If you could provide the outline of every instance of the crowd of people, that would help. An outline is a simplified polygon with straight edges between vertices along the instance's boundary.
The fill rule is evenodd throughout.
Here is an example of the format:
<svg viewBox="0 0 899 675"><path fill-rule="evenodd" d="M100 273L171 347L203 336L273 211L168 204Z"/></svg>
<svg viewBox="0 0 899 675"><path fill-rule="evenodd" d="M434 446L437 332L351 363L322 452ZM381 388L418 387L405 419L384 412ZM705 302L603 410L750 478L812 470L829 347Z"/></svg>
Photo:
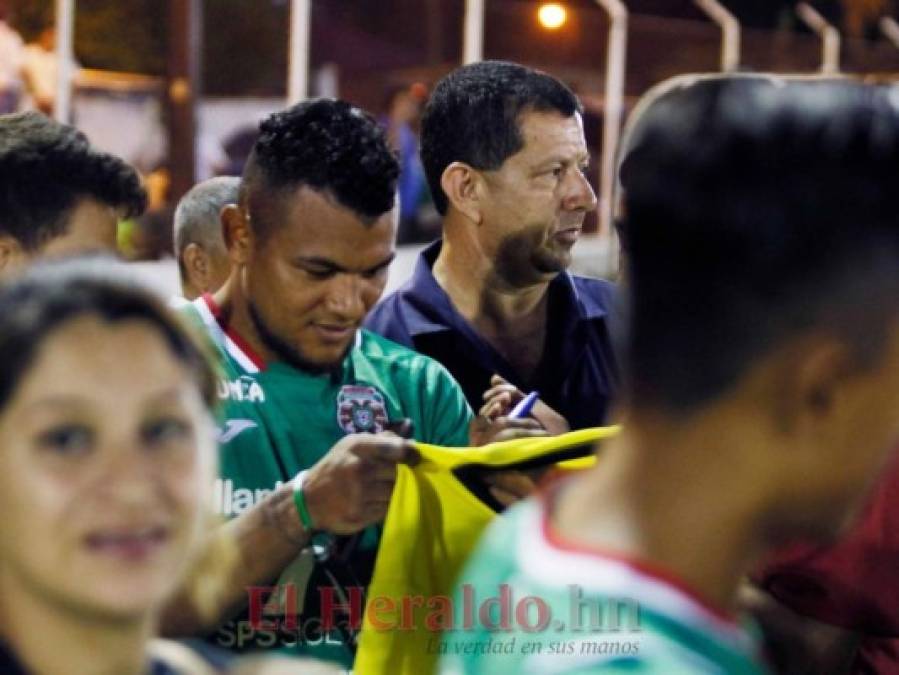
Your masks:
<svg viewBox="0 0 899 675"><path fill-rule="evenodd" d="M55 102L59 65L56 51L56 32L53 26L46 26L33 42L26 43L18 32L8 22L10 11L6 0L0 0L0 114L10 113L22 110L38 110L48 115L52 115Z"/></svg>
<svg viewBox="0 0 899 675"><path fill-rule="evenodd" d="M498 513L451 589L417 601L447 619L424 646L439 673L899 673L899 619L889 567L893 552L890 452L899 444L899 123L899 103L889 88L832 80L794 82L763 76L683 77L649 92L631 116L619 160L618 228L624 277L619 285L569 273L573 249L597 200L585 173L589 160L579 99L560 79L519 64L487 61L457 68L434 86L421 117L420 164L441 220L440 238L423 251L408 282L382 299L400 222L401 164L386 132L373 116L346 101L313 98L263 120L241 177L205 180L183 197L174 213L174 244L183 294L166 302L129 279L126 264L114 262L116 222L144 210L147 197L135 169L90 145L82 133L33 112L0 116L0 341L7 356L0 371L0 673L328 673L354 668L364 616L385 603L365 596L386 540L384 527L400 469L421 464L424 447L453 448L461 463L481 446L608 428L590 467L565 472L551 461L454 473L459 499L478 500ZM397 579L422 577L447 554L436 549L426 563L390 571ZM428 516L452 530L456 511L449 501ZM809 600L809 579L825 590Z"/></svg>

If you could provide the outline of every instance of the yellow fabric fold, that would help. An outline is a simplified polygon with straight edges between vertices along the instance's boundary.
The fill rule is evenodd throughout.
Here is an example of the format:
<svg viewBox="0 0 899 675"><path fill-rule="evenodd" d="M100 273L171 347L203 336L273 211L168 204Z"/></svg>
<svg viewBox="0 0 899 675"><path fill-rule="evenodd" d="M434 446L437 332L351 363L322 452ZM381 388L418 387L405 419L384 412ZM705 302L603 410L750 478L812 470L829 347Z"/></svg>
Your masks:
<svg viewBox="0 0 899 675"><path fill-rule="evenodd" d="M452 448L416 443L422 460L414 467L400 465L380 544L372 581L369 587L363 626L353 672L359 675L425 675L433 671L438 655L432 645L439 639L439 626L456 578L483 530L497 513L480 500L460 478L470 466L491 469L516 468L522 464L552 465L565 470L581 470L595 464L594 445L616 433L617 426L580 430L553 437L517 439L478 447Z"/></svg>

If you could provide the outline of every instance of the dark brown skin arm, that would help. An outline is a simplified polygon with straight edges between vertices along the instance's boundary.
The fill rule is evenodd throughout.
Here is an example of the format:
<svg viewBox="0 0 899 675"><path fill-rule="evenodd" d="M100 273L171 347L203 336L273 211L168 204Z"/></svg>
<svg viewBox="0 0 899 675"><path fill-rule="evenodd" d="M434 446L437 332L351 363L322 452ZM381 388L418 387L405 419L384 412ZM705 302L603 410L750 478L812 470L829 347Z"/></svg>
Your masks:
<svg viewBox="0 0 899 675"><path fill-rule="evenodd" d="M161 620L161 634L171 637L183 637L207 633L243 609L247 603L248 587L270 585L309 541L309 535L303 527L295 507L292 483L282 486L261 502L224 525L221 535L231 539L237 550L237 562L209 617L203 617L192 601L188 589L182 589L170 603ZM372 524L382 521L386 514L396 477L396 464L414 462L418 455L410 442L395 435L354 434L341 438L309 472L304 483L304 493L314 528L338 534L353 534Z"/></svg>
<svg viewBox="0 0 899 675"><path fill-rule="evenodd" d="M208 633L221 623L240 612L247 604L247 587L272 583L308 542L309 538L300 521L294 504L292 484L282 486L258 505L223 525L220 535L229 538L237 550L237 560L210 616L203 617L194 604L187 589L182 589L168 605L161 620L160 631L165 637L184 637Z"/></svg>

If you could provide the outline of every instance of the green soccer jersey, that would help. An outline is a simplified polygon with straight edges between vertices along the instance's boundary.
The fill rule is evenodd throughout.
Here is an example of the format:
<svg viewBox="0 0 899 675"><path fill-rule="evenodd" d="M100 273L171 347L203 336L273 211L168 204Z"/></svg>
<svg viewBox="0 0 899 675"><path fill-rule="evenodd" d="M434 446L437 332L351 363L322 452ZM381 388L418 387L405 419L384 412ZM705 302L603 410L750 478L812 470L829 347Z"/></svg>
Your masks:
<svg viewBox="0 0 899 675"><path fill-rule="evenodd" d="M358 331L355 343L338 370L331 374L310 374L283 363L263 364L237 335L218 324L218 311L209 295L183 306L182 311L210 337L220 356L220 376L219 477L214 490L214 506L224 516L233 517L258 503L274 489L317 463L338 440L348 433L382 431L388 423L410 418L416 440L447 446L468 446L468 426L472 413L460 388L445 368L433 360L365 330ZM370 581L380 533L379 528L371 527L352 537L319 537L287 568L274 586L248 590L250 609L247 615L222 625L212 639L216 645L235 650L280 649L351 665L357 628L361 623L364 590ZM322 617L331 616L333 629L323 630Z"/></svg>
<svg viewBox="0 0 899 675"><path fill-rule="evenodd" d="M538 674L542 675L633 674L674 675L762 675L766 672L757 658L758 645L749 632L705 605L676 583L640 564L559 541L547 523L545 502L533 499L517 505L491 525L459 579L453 607L453 629L432 640L428 648L440 654L440 675L471 675Z"/></svg>

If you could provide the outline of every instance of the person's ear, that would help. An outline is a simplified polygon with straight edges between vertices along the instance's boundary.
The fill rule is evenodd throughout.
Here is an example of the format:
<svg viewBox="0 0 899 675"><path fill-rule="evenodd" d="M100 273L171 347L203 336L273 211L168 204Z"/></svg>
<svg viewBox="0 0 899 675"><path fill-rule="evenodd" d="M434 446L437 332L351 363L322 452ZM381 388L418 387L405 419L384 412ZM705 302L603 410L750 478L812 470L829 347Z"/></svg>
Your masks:
<svg viewBox="0 0 899 675"><path fill-rule="evenodd" d="M843 385L853 366L853 356L845 343L834 340L827 340L809 349L807 354L802 358L797 371L800 400L810 421L819 420L831 414L838 404Z"/></svg>
<svg viewBox="0 0 899 675"><path fill-rule="evenodd" d="M447 166L441 177L441 186L450 204L476 225L480 225L483 218L481 211L481 207L483 192L483 178L479 171L462 162L453 162Z"/></svg>
<svg viewBox="0 0 899 675"><path fill-rule="evenodd" d="M10 235L4 234L0 234L0 277L8 278L23 268L26 264L27 256L19 241Z"/></svg>
<svg viewBox="0 0 899 675"><path fill-rule="evenodd" d="M208 283L210 272L210 266L208 256L202 247L198 244L194 242L187 245L182 254L182 260L189 282L193 287L202 292L208 291Z"/></svg>
<svg viewBox="0 0 899 675"><path fill-rule="evenodd" d="M830 454L836 446L835 435L843 434L845 411L842 406L851 361L845 345L827 336L817 335L795 340L764 356L754 359L754 365L743 375L735 388L740 406L737 412L737 424L744 423L753 410L760 412L757 423L746 429L743 440L752 446L755 459L764 463L771 471L780 472L786 481L781 487L788 492L795 489L795 484L790 482L795 476L813 472L809 477L815 478L822 462L832 461Z"/></svg>
<svg viewBox="0 0 899 675"><path fill-rule="evenodd" d="M769 379L767 387L758 393L771 403L776 428L783 433L804 435L811 439L827 429L837 411L846 380L851 371L853 360L847 344L835 339L818 337L799 341L777 356L771 366L776 375Z"/></svg>
<svg viewBox="0 0 899 675"><path fill-rule="evenodd" d="M224 207L221 213L222 231L229 258L233 265L246 265L250 259L253 247L253 232L249 220L249 215L242 206L231 204Z"/></svg>

